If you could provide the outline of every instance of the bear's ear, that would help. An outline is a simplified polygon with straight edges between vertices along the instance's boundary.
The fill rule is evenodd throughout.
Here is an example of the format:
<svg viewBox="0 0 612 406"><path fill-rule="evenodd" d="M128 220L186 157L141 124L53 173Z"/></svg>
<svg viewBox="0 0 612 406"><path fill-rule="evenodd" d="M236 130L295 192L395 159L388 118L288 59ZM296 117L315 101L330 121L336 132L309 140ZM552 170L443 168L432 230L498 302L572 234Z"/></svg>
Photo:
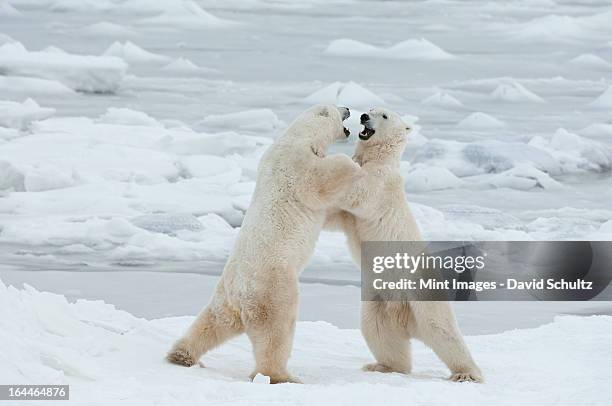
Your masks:
<svg viewBox="0 0 612 406"><path fill-rule="evenodd" d="M329 111L327 107L322 107L319 112L318 115L324 117L329 117Z"/></svg>

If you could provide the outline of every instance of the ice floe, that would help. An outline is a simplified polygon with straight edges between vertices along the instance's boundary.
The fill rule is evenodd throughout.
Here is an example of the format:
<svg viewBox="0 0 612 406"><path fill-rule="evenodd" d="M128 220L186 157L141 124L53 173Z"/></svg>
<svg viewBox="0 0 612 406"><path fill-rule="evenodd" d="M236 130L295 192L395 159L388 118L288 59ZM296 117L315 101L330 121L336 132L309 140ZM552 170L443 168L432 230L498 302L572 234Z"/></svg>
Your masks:
<svg viewBox="0 0 612 406"><path fill-rule="evenodd" d="M452 55L431 42L423 38L406 40L385 48L350 39L338 39L331 42L324 52L329 55L355 57L380 58L414 60L437 61L451 60L456 58Z"/></svg>
<svg viewBox="0 0 612 406"><path fill-rule="evenodd" d="M41 78L58 81L75 90L86 92L113 92L118 89L128 66L122 59L114 57L103 57L88 55L81 55L44 51L29 51L19 42L6 43L0 47L0 69L6 76L21 76Z"/></svg>

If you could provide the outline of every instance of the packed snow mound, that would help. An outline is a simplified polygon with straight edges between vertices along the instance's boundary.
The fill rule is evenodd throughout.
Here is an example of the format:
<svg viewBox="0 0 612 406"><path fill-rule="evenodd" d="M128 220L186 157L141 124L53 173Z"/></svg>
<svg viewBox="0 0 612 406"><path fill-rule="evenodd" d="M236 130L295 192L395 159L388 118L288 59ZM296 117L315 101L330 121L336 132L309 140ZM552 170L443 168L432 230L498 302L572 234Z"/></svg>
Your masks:
<svg viewBox="0 0 612 406"><path fill-rule="evenodd" d="M154 127L164 127L161 123L154 118L143 112L134 110L127 108L117 108L111 107L97 120L102 123L112 124L131 125Z"/></svg>
<svg viewBox="0 0 612 406"><path fill-rule="evenodd" d="M162 69L169 72L180 74L197 74L207 72L211 72L215 70L198 66L190 60L182 57L179 58L174 60L163 67Z"/></svg>
<svg viewBox="0 0 612 406"><path fill-rule="evenodd" d="M87 35L93 36L108 37L118 37L122 38L127 37L136 36L139 34L132 29L122 25L116 23L105 21L101 21L84 27L81 31Z"/></svg>
<svg viewBox="0 0 612 406"><path fill-rule="evenodd" d="M507 125L504 122L488 114L480 112L474 112L462 120L457 124L457 127L463 129L481 130L498 129L503 128Z"/></svg>
<svg viewBox="0 0 612 406"><path fill-rule="evenodd" d="M10 101L0 101L0 126L23 130L28 129L33 121L40 120L50 117L55 113L55 109L51 108L45 108L41 107L33 100L29 98L22 103Z"/></svg>
<svg viewBox="0 0 612 406"><path fill-rule="evenodd" d="M515 167L499 174L492 178L489 182L493 185L499 188L509 188L521 190L528 190L537 187L545 189L558 189L562 188L562 185L547 174L527 164L521 163Z"/></svg>
<svg viewBox="0 0 612 406"><path fill-rule="evenodd" d="M607 61L599 56L592 54L582 54L574 58L569 61L570 64L578 66L582 68L598 70L608 70L612 68L612 64Z"/></svg>
<svg viewBox="0 0 612 406"><path fill-rule="evenodd" d="M612 108L612 86L609 86L602 94L589 104L593 107L597 108L608 109Z"/></svg>
<svg viewBox="0 0 612 406"><path fill-rule="evenodd" d="M0 160L0 191L8 190L17 191L24 191L24 174L8 162Z"/></svg>
<svg viewBox="0 0 612 406"><path fill-rule="evenodd" d="M540 103L545 103L544 99L529 90L522 85L516 82L506 83L501 84L490 94L490 98L497 101L517 103L529 102Z"/></svg>
<svg viewBox="0 0 612 406"><path fill-rule="evenodd" d="M548 138L537 136L530 140L529 145L536 147L547 152L552 156L560 163L563 172L568 173L572 173L588 171L600 172L609 171L612 167L612 150L604 144L585 138L561 128Z"/></svg>
<svg viewBox="0 0 612 406"><path fill-rule="evenodd" d="M422 100L421 104L428 106L435 106L445 108L459 108L463 107L463 103L451 95L446 92L438 91L432 95Z"/></svg>
<svg viewBox="0 0 612 406"><path fill-rule="evenodd" d="M146 25L151 28L158 28L163 27L175 29L200 29L226 27L235 24L235 22L219 18L202 9L197 3L191 0L165 0L160 14L155 16L146 18L139 20L139 23Z"/></svg>
<svg viewBox="0 0 612 406"><path fill-rule="evenodd" d="M350 39L338 39L331 42L324 52L329 55L355 57L363 57L414 60L435 61L456 59L455 57L429 41L423 38L419 39L411 39L403 41L389 47L384 48Z"/></svg>
<svg viewBox="0 0 612 406"><path fill-rule="evenodd" d="M199 124L207 129L211 128L224 129L239 129L257 132L271 132L286 126L271 109L264 108L262 109L255 109L232 113L206 116Z"/></svg>
<svg viewBox="0 0 612 406"><path fill-rule="evenodd" d="M462 185L463 181L446 168L438 167L432 167L420 164L414 166L404 177L407 192L422 192L460 187Z"/></svg>
<svg viewBox="0 0 612 406"><path fill-rule="evenodd" d="M45 52L61 54L67 54L67 52L61 48L52 45L50 46L46 47L41 51Z"/></svg>
<svg viewBox="0 0 612 406"><path fill-rule="evenodd" d="M0 17L18 17L22 16L21 12L18 9L11 5L11 3L7 1L3 1L0 5Z"/></svg>
<svg viewBox="0 0 612 406"><path fill-rule="evenodd" d="M66 95L75 94L74 90L55 80L51 80L31 77L17 76L4 76L0 75L0 90L7 93L34 95Z"/></svg>
<svg viewBox="0 0 612 406"><path fill-rule="evenodd" d="M514 35L523 40L554 42L568 41L572 41L590 38L609 37L605 34L612 32L609 22L612 17L612 11L607 11L597 14L582 16L556 15L552 14L536 18L523 23L519 23L517 29L510 29L509 32Z"/></svg>
<svg viewBox="0 0 612 406"><path fill-rule="evenodd" d="M612 124L604 123L595 123L587 126L579 131L580 134L587 137L612 137Z"/></svg>
<svg viewBox="0 0 612 406"><path fill-rule="evenodd" d="M142 48L130 41L123 42L125 43L115 42L103 53L103 56L111 56L120 58L132 64L162 64L171 61L168 57L150 52Z"/></svg>
<svg viewBox="0 0 612 406"><path fill-rule="evenodd" d="M522 28L518 32L519 36L524 39L557 41L572 38L580 37L584 35L585 31L580 23L574 17L554 15L547 15L549 16L540 17L524 23Z"/></svg>
<svg viewBox="0 0 612 406"><path fill-rule="evenodd" d="M610 347L603 345L612 333L612 318L608 316L564 316L555 318L554 322L534 329L514 330L492 335L468 336L466 340L487 379L485 385L452 383L445 379L449 372L431 351L417 341L413 346L414 372L410 375L370 373L361 371L361 366L373 360L359 331L338 328L326 322L298 322L289 366L292 372L304 381L303 385L288 384L275 387L263 385L267 380L263 375L254 384L247 381L254 364L250 343L244 334L212 351L203 358L204 367L185 368L167 363L163 357L174 341L193 321L193 317L178 317L150 320L138 318L101 301L79 300L71 304L64 296L39 291L29 286L18 289L0 283L0 344L4 350L0 354L0 378L4 382L69 384L71 403L78 405L111 404L118 399L134 403L150 403L154 400L167 404L218 403L247 399L249 405L267 405L275 403L306 405L330 403L330 396L340 402L361 405L377 404L383 392L388 405L404 405L407 399L424 399L428 402L443 403L453 399L460 404L485 404L508 405L524 404L555 405L558 399L576 400L581 404L604 404L609 398L608 392ZM579 375L556 373L566 369L584 371ZM571 357L559 358L562 353L572 353Z"/></svg>
<svg viewBox="0 0 612 406"><path fill-rule="evenodd" d="M303 99L304 103L313 105L318 104L333 104L358 108L366 110L374 106L387 104L382 98L356 83L351 81L346 83L340 82L335 82L315 92Z"/></svg>
<svg viewBox="0 0 612 406"><path fill-rule="evenodd" d="M121 59L114 57L104 57L40 51L29 51L19 42L0 45L0 70L5 75L33 77L56 80L75 90L86 92L113 92L118 89L127 69L127 64Z"/></svg>

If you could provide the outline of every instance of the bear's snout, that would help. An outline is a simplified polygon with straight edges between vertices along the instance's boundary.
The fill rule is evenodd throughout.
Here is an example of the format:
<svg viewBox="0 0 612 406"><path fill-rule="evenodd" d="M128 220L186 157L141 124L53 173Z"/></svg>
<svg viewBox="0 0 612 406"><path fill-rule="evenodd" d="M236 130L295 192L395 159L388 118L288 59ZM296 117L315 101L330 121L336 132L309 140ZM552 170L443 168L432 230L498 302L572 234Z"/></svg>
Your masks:
<svg viewBox="0 0 612 406"><path fill-rule="evenodd" d="M370 119L369 115L365 113L360 116L360 120L361 124L366 124L364 123L370 120Z"/></svg>

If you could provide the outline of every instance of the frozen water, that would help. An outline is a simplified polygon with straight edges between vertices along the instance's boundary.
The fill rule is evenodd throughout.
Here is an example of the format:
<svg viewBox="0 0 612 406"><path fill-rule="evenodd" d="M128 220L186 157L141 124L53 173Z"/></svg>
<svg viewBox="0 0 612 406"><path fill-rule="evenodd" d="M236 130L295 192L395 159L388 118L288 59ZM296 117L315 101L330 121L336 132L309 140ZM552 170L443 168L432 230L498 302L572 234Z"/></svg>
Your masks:
<svg viewBox="0 0 612 406"><path fill-rule="evenodd" d="M231 247L253 192L258 160L271 142L300 111L319 101L347 105L353 113L348 125L356 135L360 112L382 104L397 112L414 126L402 164L409 201L426 239L610 239L612 213L610 75L605 63L612 61L610 4L603 1L428 2L204 0L197 1L161 0L12 0L0 2L19 11L19 17L0 15L0 98L19 110L8 128L0 125L0 261L32 270L57 269L61 274L31 276L33 281L51 280L53 290L61 290L69 278L83 278L70 297L87 297L94 273L101 287L97 298L108 297L140 306L133 298L135 285L150 295L156 286L169 295L145 302L149 318L165 316L167 302L175 303L175 315L194 314L208 299ZM301 317L357 327L359 273L349 257L343 235L324 233L302 279L323 284L304 284L305 303ZM208 273L209 284L165 274L166 279L125 276L126 288L118 294L105 272L127 269ZM489 306L464 310L476 327L502 322L514 303L485 319ZM26 115L22 105L29 98L55 115ZM98 372L75 357L65 368L75 374ZM354 138L330 150L353 154ZM533 310L523 307L509 325L526 320ZM116 40L121 58L101 56ZM61 366L46 356L45 368ZM10 275L17 281L28 273L16 271ZM551 303L549 315L562 311Z"/></svg>

